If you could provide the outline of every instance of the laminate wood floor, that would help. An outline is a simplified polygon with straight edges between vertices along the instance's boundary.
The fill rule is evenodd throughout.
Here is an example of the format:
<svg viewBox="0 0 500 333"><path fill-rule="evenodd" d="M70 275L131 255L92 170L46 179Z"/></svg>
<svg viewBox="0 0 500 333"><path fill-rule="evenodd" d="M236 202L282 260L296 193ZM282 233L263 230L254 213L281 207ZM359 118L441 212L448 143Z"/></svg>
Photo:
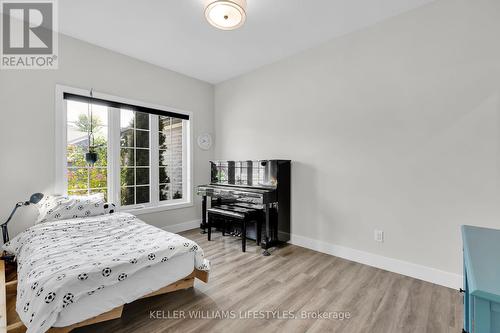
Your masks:
<svg viewBox="0 0 500 333"><path fill-rule="evenodd" d="M126 305L121 319L82 328L74 331L79 333L90 332L149 333L172 332L340 332L354 333L359 332L381 333L402 332L423 333L462 332L462 299L458 291L349 261L292 245L288 245L275 250L270 257L261 257L261 250L251 241L247 242L247 253L241 253L241 240L230 236L222 237L220 233L213 233L211 243L197 229L181 233L201 245L212 264L209 284L196 281L194 288L142 300ZM333 317L341 311L350 313L350 319L283 319L288 316L313 315L316 310ZM232 319L250 315L267 318ZM222 314L229 317L222 320Z"/></svg>

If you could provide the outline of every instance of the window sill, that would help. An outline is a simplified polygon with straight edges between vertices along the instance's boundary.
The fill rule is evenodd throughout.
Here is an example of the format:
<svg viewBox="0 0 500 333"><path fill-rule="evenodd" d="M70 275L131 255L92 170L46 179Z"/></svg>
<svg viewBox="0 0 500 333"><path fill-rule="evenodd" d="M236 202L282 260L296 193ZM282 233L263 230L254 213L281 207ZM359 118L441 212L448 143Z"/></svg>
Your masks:
<svg viewBox="0 0 500 333"><path fill-rule="evenodd" d="M169 203L151 207L142 207L128 208L124 208L120 211L136 215L141 215L165 211L179 209L192 207L194 206L193 202L180 201L180 202Z"/></svg>

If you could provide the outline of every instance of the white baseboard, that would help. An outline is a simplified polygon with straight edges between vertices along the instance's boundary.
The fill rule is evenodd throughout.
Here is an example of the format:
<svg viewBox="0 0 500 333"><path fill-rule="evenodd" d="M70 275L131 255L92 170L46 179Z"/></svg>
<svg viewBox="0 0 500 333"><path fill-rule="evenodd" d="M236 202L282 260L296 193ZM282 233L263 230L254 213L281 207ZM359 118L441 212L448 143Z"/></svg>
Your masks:
<svg viewBox="0 0 500 333"><path fill-rule="evenodd" d="M173 225L169 225L161 227L160 228L166 231L174 233L178 233L184 231L195 229L200 227L201 220L192 220L194 221L189 221Z"/></svg>
<svg viewBox="0 0 500 333"><path fill-rule="evenodd" d="M400 274L415 278L436 284L455 289L462 287L463 279L461 275L452 273L405 261L387 257L334 244L302 236L291 234L291 244L299 246L345 259ZM177 233L193 229L199 228L201 220L194 220L173 225L163 226L162 229L170 232Z"/></svg>
<svg viewBox="0 0 500 333"><path fill-rule="evenodd" d="M463 279L461 275L448 272L425 266L366 252L313 239L298 235L292 234L290 243L295 245L360 263L407 276L444 286L455 289L460 288L463 283Z"/></svg>

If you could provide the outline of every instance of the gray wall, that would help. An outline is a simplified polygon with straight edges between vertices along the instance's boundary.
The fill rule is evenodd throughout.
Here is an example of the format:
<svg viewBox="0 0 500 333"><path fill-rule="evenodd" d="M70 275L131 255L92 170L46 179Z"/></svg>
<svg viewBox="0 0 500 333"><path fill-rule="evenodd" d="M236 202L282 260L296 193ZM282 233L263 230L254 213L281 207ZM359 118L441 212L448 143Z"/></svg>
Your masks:
<svg viewBox="0 0 500 333"><path fill-rule="evenodd" d="M500 2L491 0L442 0L389 20L216 86L215 93L216 158L229 159L289 158L294 161L292 174L292 230L294 234L456 273L461 271L461 244L459 227L462 223L500 228L499 182L500 68ZM376 228L385 230L385 243L375 243L373 233Z"/></svg>
<svg viewBox="0 0 500 333"><path fill-rule="evenodd" d="M61 36L59 57L60 61L58 70L0 71L0 145L1 149L0 176L0 217L6 218L17 201L27 199L31 193L38 191L52 191L54 183L55 145L54 139L55 115L54 96L56 83L86 89L92 87L96 91L194 112L194 134L205 132L213 132L213 85L187 77L69 37ZM200 219L199 199L195 197L196 203L195 207L140 216L146 221L158 226L165 226ZM209 171L208 162L213 152L203 152L194 145L194 185L209 181ZM33 216L33 208L23 210L16 218L14 232L26 225Z"/></svg>

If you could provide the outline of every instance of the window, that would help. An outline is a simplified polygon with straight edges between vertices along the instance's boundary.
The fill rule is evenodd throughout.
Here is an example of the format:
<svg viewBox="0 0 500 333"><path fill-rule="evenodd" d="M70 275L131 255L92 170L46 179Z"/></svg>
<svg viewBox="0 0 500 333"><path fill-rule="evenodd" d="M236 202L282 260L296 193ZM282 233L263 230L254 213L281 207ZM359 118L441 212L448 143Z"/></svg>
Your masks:
<svg viewBox="0 0 500 333"><path fill-rule="evenodd" d="M159 118L159 178L160 183L159 192L159 201L165 201L175 199L179 199L183 197L182 178L183 180L183 145L182 141L183 137L183 124L181 120L176 118L161 116Z"/></svg>
<svg viewBox="0 0 500 333"><path fill-rule="evenodd" d="M90 168L85 159L85 154L88 150L89 146L89 141L88 132L90 128L90 121L88 104L75 101L67 101L67 144L66 148L67 164L67 192L71 195L80 195L98 193L103 193L107 197L107 190L108 186L107 181L107 163L108 121L107 108L100 106L94 106L92 112L93 114L92 123L94 130L93 144L97 146L98 161Z"/></svg>
<svg viewBox="0 0 500 333"><path fill-rule="evenodd" d="M181 207L191 204L190 163L190 114L182 111L172 111L164 107L152 107L147 104L101 94L89 98L89 93L76 89L58 86L57 93L58 106L56 143L58 159L57 164L57 191L71 195L103 193L107 200L119 205L126 210L136 209L145 211ZM85 155L89 150L90 145L97 154L97 162L91 165L86 162ZM90 127L93 135L89 136Z"/></svg>
<svg viewBox="0 0 500 333"><path fill-rule="evenodd" d="M120 157L121 205L125 206L129 205L150 203L150 154L150 118L158 117L145 113L122 109L120 113Z"/></svg>

